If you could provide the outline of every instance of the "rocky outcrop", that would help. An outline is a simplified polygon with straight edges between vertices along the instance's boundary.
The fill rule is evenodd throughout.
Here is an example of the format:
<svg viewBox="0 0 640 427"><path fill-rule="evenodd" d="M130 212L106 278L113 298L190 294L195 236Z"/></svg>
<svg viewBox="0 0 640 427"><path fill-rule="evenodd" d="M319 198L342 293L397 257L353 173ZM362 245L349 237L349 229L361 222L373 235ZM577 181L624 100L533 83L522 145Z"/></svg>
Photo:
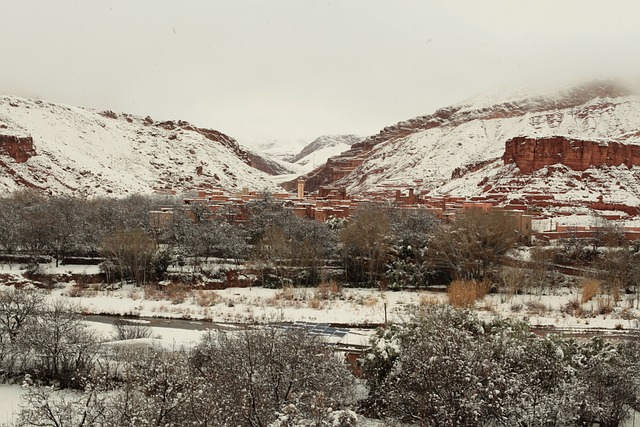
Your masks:
<svg viewBox="0 0 640 427"><path fill-rule="evenodd" d="M522 173L527 174L551 165L562 164L576 171L584 171L590 167L613 166L640 166L640 146L611 141L606 143L573 139L562 136L554 136L540 138L520 137L512 138L505 143L505 151L503 159L505 165L515 163Z"/></svg>
<svg viewBox="0 0 640 427"><path fill-rule="evenodd" d="M23 163L36 154L33 144L33 140L31 136L26 136L4 135L0 133L0 153L11 157L18 163Z"/></svg>
<svg viewBox="0 0 640 427"><path fill-rule="evenodd" d="M454 169L451 175L451 179L457 179L462 177L468 173L475 172L492 163L498 159L493 158L490 159L465 165Z"/></svg>
<svg viewBox="0 0 640 427"><path fill-rule="evenodd" d="M197 127L186 121L182 120L173 121L155 122L148 116L145 119L145 123L149 125L154 125L167 130L179 130L177 129L196 132L200 134L209 140L220 144L230 149L241 159L247 164L251 166L251 161L247 152L241 148L235 139L219 131L211 129Z"/></svg>

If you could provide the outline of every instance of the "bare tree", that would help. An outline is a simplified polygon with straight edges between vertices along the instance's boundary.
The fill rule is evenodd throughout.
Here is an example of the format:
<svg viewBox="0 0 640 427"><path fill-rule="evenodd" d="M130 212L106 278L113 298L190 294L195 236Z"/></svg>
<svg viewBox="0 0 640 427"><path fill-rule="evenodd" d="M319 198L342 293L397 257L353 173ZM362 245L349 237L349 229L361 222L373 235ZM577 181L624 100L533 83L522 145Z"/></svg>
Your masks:
<svg viewBox="0 0 640 427"><path fill-rule="evenodd" d="M90 375L94 367L94 363L99 354L100 346L94 333L84 324L79 316L77 308L62 300L56 300L28 322L18 336L18 344L24 353L27 363L34 375L45 381L55 381L62 387L69 387L82 388L84 382Z"/></svg>
<svg viewBox="0 0 640 427"><path fill-rule="evenodd" d="M288 270L287 268L290 263L292 254L292 247L289 239L284 230L277 226L272 226L267 228L258 242L254 247L252 253L252 257L261 268L261 274L263 278L263 285L265 284L264 279L265 273L270 270L274 270L276 275L281 278L286 278Z"/></svg>
<svg viewBox="0 0 640 427"><path fill-rule="evenodd" d="M492 211L486 214L479 210L473 209L462 214L449 225L441 228L431 239L427 253L427 262L436 268L450 269L458 279L483 279L498 260L503 255L518 242L518 234L513 218L501 212Z"/></svg>
<svg viewBox="0 0 640 427"><path fill-rule="evenodd" d="M21 206L11 197L5 197L0 200L0 247L6 252L10 254L15 252L19 244L19 224L21 216Z"/></svg>
<svg viewBox="0 0 640 427"><path fill-rule="evenodd" d="M57 267L61 261L64 263L64 259L67 253L71 248L75 240L78 236L79 226L78 227L80 209L79 208L80 203L79 199L68 197L53 197L48 202L45 208L48 216L48 222L49 230L48 235L49 239L48 246L54 256Z"/></svg>
<svg viewBox="0 0 640 427"><path fill-rule="evenodd" d="M20 288L7 288L0 291L0 339L3 343L7 337L13 344L21 329L28 320L36 316L41 310L43 306L43 295L36 290Z"/></svg>
<svg viewBox="0 0 640 427"><path fill-rule="evenodd" d="M121 280L128 277L132 277L138 285L144 284L150 279L153 272L151 263L156 252L156 246L152 239L141 229L118 229L104 240L102 246L102 252L104 256L111 260L118 267Z"/></svg>
<svg viewBox="0 0 640 427"><path fill-rule="evenodd" d="M370 284L374 284L382 270L390 248L391 240L391 230L386 210L372 205L360 207L354 214L351 221L344 228L339 231L338 235L343 248L343 258L345 266L345 271L348 278L352 277L358 280L365 280Z"/></svg>

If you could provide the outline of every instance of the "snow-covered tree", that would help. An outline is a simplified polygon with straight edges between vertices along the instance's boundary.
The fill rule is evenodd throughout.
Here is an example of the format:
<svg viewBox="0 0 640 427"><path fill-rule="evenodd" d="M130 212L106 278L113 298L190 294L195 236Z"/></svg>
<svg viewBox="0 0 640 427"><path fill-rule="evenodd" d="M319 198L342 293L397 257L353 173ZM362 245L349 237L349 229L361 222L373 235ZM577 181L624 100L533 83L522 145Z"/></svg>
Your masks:
<svg viewBox="0 0 640 427"><path fill-rule="evenodd" d="M419 311L404 325L376 334L363 365L371 393L365 407L381 416L426 426L534 426L555 427L591 425L596 422L603 426L618 426L629 414L629 409L636 404L639 389L638 348L637 343L605 344L599 339L583 344L557 337L539 337L531 333L525 323L507 319L481 320L469 311L453 309L447 306L432 306Z"/></svg>
<svg viewBox="0 0 640 427"><path fill-rule="evenodd" d="M62 387L82 387L85 380L89 378L94 368L94 363L99 355L100 345L96 336L81 319L78 313L78 309L64 300L56 300L31 318L21 329L17 343L26 361L25 365L27 372L31 372L33 377L43 381L56 382Z"/></svg>
<svg viewBox="0 0 640 427"><path fill-rule="evenodd" d="M320 338L302 329L285 329L270 327L258 327L235 332L225 331L211 331L194 351L192 358L195 369L205 380L203 393L218 402L218 408L206 407L219 413L232 411L228 423L219 425L239 425L266 426L277 420L277 413L284 411L288 405L293 405L304 414L312 414L314 410L325 408L338 409L350 401L352 378L344 364Z"/></svg>

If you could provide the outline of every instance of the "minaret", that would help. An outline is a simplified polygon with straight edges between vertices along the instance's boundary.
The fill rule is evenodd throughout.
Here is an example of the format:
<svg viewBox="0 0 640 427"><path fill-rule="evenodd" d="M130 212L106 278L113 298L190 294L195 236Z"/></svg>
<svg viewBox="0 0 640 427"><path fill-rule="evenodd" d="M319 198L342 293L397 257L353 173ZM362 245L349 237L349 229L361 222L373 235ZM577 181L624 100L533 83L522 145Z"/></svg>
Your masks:
<svg viewBox="0 0 640 427"><path fill-rule="evenodd" d="M297 196L299 199L303 199L304 197L304 191L305 181L301 178L299 178L297 182Z"/></svg>

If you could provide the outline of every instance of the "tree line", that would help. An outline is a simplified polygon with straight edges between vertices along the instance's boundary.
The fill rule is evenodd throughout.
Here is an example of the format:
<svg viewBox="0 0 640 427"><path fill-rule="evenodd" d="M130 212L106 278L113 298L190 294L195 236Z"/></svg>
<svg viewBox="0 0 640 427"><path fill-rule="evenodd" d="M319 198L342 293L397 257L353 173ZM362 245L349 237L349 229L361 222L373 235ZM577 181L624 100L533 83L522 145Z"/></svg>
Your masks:
<svg viewBox="0 0 640 427"><path fill-rule="evenodd" d="M62 264L71 257L104 257L101 269L108 283L130 280L140 285L164 280L170 267L188 269L194 282L205 276L223 280L224 270L239 267L255 275L258 284L271 287L289 285L313 286L326 279L362 286L382 286L391 289L415 288L435 284L446 284L454 279L483 281L488 280L500 285L511 286L514 270L505 267L504 254L523 242L513 218L500 211L484 212L472 209L458 215L454 221L443 222L424 209L402 209L391 205L361 204L349 219L332 219L323 223L295 216L284 204L267 194L246 204L249 220L240 223L227 214L210 214L206 205L197 203L185 204L176 198L134 195L123 199L94 198L87 199L64 196L47 197L28 190L14 193L0 200L0 250L10 262L12 253L29 262L32 270L37 270L40 258L46 254ZM555 248L533 248L531 262L517 274L519 283L535 282L534 286L543 286L551 280L550 273L554 265L592 265L599 271L598 278L612 278L618 288L634 286L640 276L638 265L640 245L628 245L614 227L601 227L591 241L568 238ZM149 212L168 206L175 213L167 226L155 223ZM225 265L221 268L211 268L211 259Z"/></svg>
<svg viewBox="0 0 640 427"><path fill-rule="evenodd" d="M48 254L61 264L70 257L104 257L103 271L108 281L129 280L142 284L161 279L170 265L188 266L194 271L206 272L207 262L214 257L236 265L243 263L255 271L261 283L272 286L283 283L314 285L323 279L327 265L340 272L333 278L347 282L374 285L382 281L396 287L419 286L445 273L451 275L482 276L491 262L515 241L515 230L503 224L478 227L478 218L468 221L486 234L483 245L472 247L470 242L458 242L457 246L443 246L452 239L441 237L444 232L455 235L463 222L457 222L452 231L424 209L400 209L390 205L362 205L349 220L332 219L324 223L296 216L280 202L267 195L246 204L250 219L243 223L231 222L228 215L209 215L206 206L196 203L185 205L176 199L136 195L121 199L96 198L87 199L64 196L46 197L34 191L25 190L14 193L0 200L0 250L6 255L19 254L36 268L41 257ZM161 227L151 219L150 212L167 206L173 209L174 214L168 227Z"/></svg>

